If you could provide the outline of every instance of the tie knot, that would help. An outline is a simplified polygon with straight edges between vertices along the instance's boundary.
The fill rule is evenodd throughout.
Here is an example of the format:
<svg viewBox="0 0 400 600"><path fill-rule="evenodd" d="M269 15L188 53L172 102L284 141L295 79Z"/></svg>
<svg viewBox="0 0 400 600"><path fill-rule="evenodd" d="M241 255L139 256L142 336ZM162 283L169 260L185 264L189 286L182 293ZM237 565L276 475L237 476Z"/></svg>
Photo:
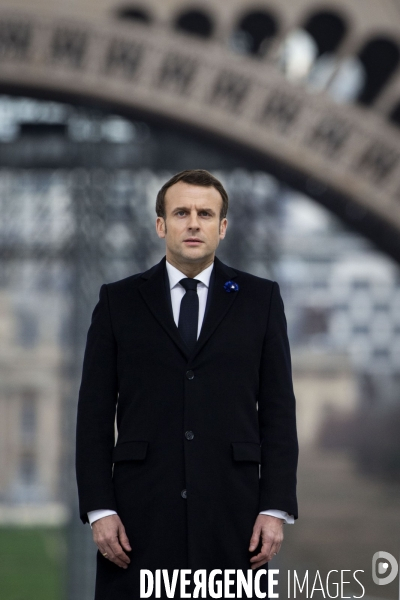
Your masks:
<svg viewBox="0 0 400 600"><path fill-rule="evenodd" d="M186 292L189 291L197 291L197 285L199 282L199 280L191 278L183 278L185 279L181 279L179 283L185 288Z"/></svg>

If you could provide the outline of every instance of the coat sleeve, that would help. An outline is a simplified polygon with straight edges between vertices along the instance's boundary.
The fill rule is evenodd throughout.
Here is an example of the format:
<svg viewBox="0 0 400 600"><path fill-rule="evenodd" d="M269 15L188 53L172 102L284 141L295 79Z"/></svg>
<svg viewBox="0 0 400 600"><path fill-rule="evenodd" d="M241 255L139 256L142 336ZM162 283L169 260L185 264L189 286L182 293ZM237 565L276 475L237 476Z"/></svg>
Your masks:
<svg viewBox="0 0 400 600"><path fill-rule="evenodd" d="M264 340L260 369L260 383L258 399L258 409L261 445L261 461L259 510L277 509L285 511L298 518L296 491L296 476L298 457L298 445L295 406L296 402L293 387L290 349L287 333L287 324L279 285L275 280L272 287L267 329Z"/></svg>
<svg viewBox="0 0 400 600"><path fill-rule="evenodd" d="M114 426L118 389L117 366L117 344L113 333L109 309L107 284L103 284L100 289L98 302L93 311L91 323L88 331L83 363L82 376L78 400L76 430L76 454L75 461L78 492L80 517L83 523L88 522L87 511L103 509L117 510L112 481L112 453L114 445Z"/></svg>

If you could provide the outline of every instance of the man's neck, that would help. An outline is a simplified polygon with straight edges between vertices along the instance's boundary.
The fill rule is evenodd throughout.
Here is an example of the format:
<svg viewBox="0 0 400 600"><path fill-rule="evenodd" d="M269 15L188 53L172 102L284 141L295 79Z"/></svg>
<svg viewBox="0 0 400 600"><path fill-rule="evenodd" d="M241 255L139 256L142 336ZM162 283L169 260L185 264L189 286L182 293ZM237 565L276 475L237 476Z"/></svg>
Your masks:
<svg viewBox="0 0 400 600"><path fill-rule="evenodd" d="M195 277L213 263L215 255L206 258L203 262L189 263L182 261L182 262L167 254L166 259L173 266L183 273L189 278L193 278Z"/></svg>

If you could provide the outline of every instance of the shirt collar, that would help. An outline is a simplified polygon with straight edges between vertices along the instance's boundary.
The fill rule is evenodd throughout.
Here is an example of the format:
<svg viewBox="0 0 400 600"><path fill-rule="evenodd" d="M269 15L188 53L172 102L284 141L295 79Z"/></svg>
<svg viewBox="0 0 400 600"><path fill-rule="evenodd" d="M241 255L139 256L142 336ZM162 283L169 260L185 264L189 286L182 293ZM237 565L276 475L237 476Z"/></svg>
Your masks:
<svg viewBox="0 0 400 600"><path fill-rule="evenodd" d="M183 278L188 277L166 260L166 266L168 274L170 289L174 288L179 282ZM196 275L195 279L200 281L202 283L208 288L211 274L214 265L214 261L213 263L197 275Z"/></svg>

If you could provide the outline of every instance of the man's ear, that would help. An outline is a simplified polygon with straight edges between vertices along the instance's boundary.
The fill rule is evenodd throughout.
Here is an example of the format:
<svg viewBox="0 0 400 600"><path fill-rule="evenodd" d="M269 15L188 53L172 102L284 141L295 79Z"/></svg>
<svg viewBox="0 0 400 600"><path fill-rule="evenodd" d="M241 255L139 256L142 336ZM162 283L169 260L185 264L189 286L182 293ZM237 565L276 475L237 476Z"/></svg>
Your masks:
<svg viewBox="0 0 400 600"><path fill-rule="evenodd" d="M162 217L157 217L156 222L156 228L157 234L159 238L165 238L166 230L166 226L165 219Z"/></svg>
<svg viewBox="0 0 400 600"><path fill-rule="evenodd" d="M219 235L220 239L224 239L225 235L226 235L226 231L228 223L227 219L225 218L223 218L220 222L220 226Z"/></svg>

